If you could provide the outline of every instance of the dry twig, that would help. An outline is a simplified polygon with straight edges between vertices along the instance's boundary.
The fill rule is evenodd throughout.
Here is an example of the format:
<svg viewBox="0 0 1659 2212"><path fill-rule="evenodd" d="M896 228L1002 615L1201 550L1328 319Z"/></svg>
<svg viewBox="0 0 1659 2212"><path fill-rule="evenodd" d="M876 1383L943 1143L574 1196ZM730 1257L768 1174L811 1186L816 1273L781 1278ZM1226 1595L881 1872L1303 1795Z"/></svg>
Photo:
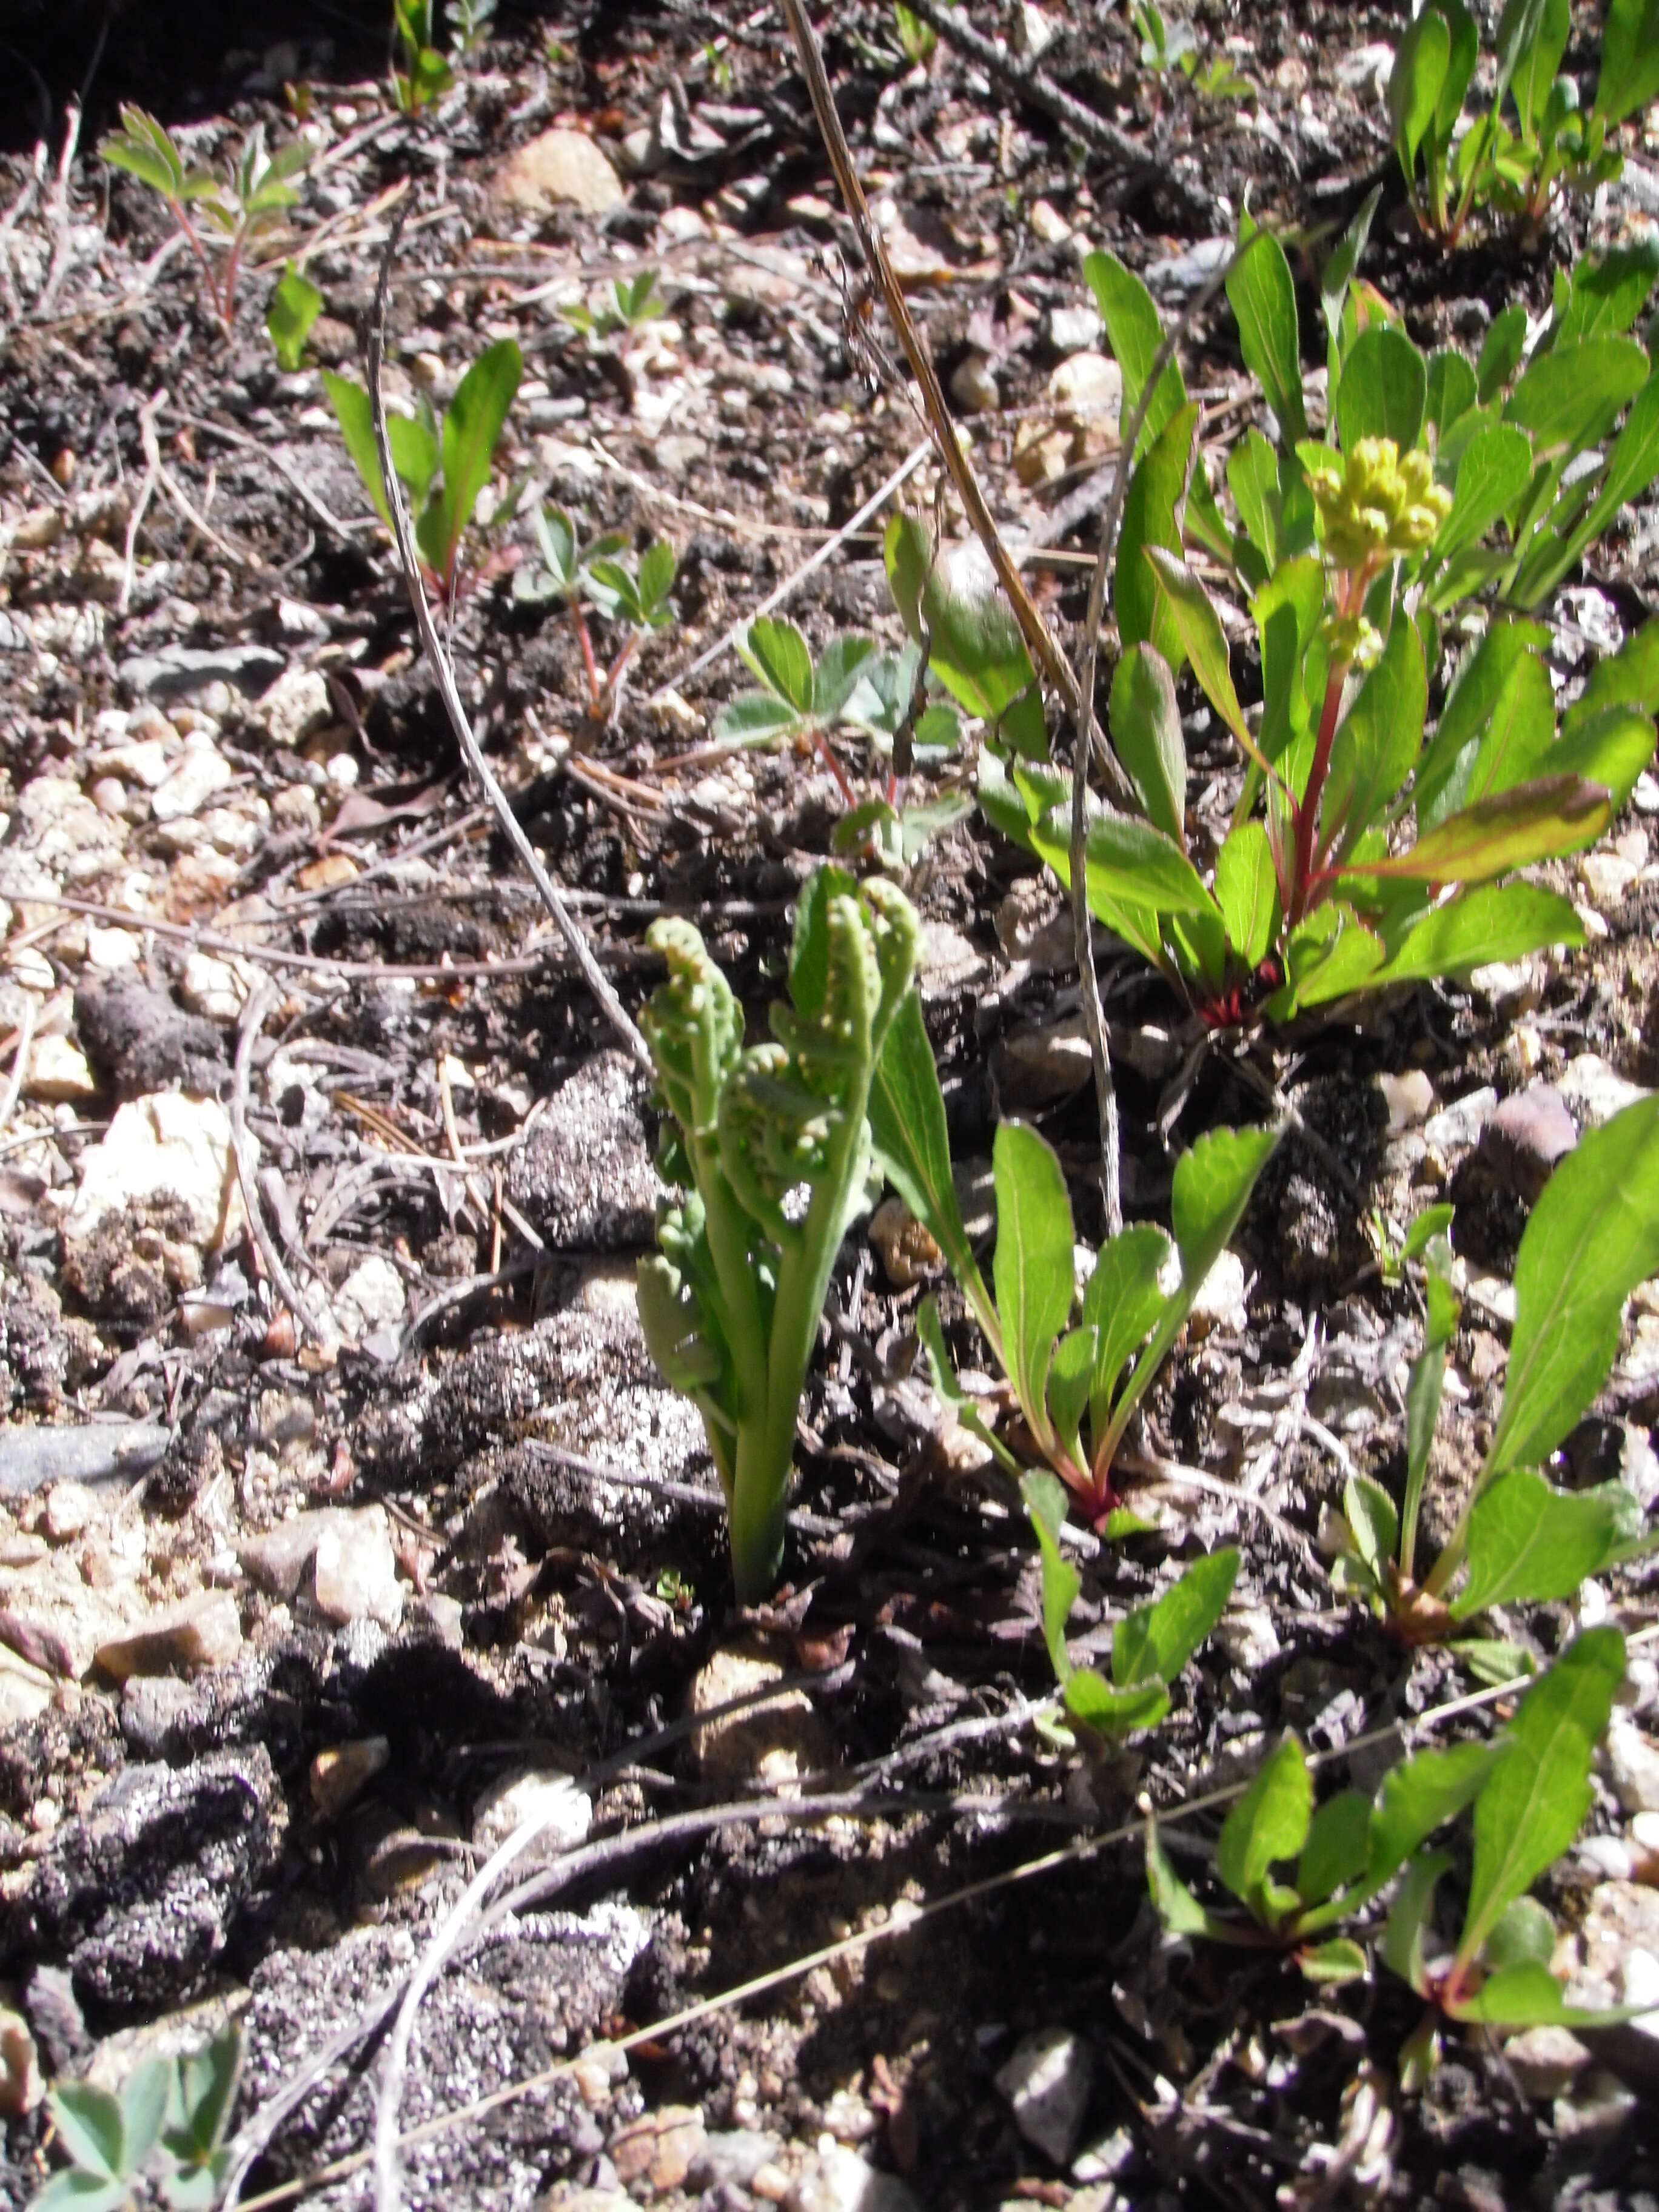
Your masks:
<svg viewBox="0 0 1659 2212"><path fill-rule="evenodd" d="M392 460L384 396L382 372L389 276L402 226L402 210L395 218L380 261L366 363L379 459L398 551L423 647L436 678L441 696L461 751L483 790L500 826L526 867L549 912L599 1006L637 1064L649 1075L654 1072L645 1040L599 965L585 934L547 872L487 761L460 698L453 668L434 623L421 576L404 492Z"/></svg>

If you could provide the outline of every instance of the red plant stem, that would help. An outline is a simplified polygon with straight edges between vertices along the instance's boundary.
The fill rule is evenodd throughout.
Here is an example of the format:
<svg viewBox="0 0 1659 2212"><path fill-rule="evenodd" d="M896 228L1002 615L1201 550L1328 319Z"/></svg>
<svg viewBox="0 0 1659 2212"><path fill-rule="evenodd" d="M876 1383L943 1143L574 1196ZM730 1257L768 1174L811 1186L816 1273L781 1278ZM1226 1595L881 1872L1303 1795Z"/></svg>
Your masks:
<svg viewBox="0 0 1659 2212"><path fill-rule="evenodd" d="M849 810L858 804L854 791L833 748L827 732L820 727L815 731L816 741Z"/></svg>
<svg viewBox="0 0 1659 2212"><path fill-rule="evenodd" d="M601 714L605 707L605 694L597 665L590 635L578 601L573 595L567 602L580 646L589 689L591 713L595 715Z"/></svg>
<svg viewBox="0 0 1659 2212"><path fill-rule="evenodd" d="M1330 668L1313 761L1302 799L1296 810L1294 859L1289 921L1292 926L1304 919L1314 877L1314 847L1320 801L1328 769L1348 664L1338 661Z"/></svg>

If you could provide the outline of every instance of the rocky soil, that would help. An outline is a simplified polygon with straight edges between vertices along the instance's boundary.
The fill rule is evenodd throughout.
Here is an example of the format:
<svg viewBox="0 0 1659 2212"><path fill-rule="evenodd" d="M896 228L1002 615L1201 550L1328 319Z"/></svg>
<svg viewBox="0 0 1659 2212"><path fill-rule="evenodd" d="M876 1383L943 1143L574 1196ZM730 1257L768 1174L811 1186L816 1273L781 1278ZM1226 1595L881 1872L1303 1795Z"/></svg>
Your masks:
<svg viewBox="0 0 1659 2212"><path fill-rule="evenodd" d="M512 337L523 381L495 483L522 485L519 520L477 534L447 623L462 690L515 810L636 1009L656 969L643 938L665 911L702 927L754 1017L775 992L787 915L841 799L805 756L719 753L708 725L740 682L730 629L785 589L819 646L849 626L898 643L874 522L834 538L907 463L912 505L944 496L907 395L885 358L778 11L714 3L508 9L452 89L416 118L388 100L382 11L360 1L22 11L0 167L0 2201L25 2203L53 2166L43 2081L117 2082L234 2017L246 2052L234 2124L242 2202L361 2157L373 2130L389 2008L483 1859L526 1819L547 1823L423 1999L398 2119L406 2131L515 2084L533 2085L404 2153L409 2204L619 2211L992 2207L1650 2204L1659 2196L1654 2039L1455 2046L1419 2098L1398 2088L1413 2002L1385 1977L1322 1999L1279 1961L1163 1936L1146 1901L1139 1821L1247 1775L1292 1725L1335 1778L1372 1786L1403 1729L1469 1690L1433 1653L1407 1656L1331 1592L1321 1514L1353 1469L1403 1465L1403 1389L1421 1316L1376 1267L1375 1226L1455 1203L1468 1273L1430 1516L1449 1523L1503 1389L1516 1246L1549 1166L1659 1075L1659 786L1650 776L1596 854L1550 870L1589 941L1290 1036L1211 1039L1151 976L1109 957L1109 1006L1135 1218L1165 1218L1175 1152L1207 1127L1261 1120L1278 1092L1297 1123L1209 1287L1140 1438L1139 1500L1162 1522L1088 1562L1074 1635L1094 1641L1200 1551L1241 1546L1244 1568L1223 1627L1188 1672L1174 1714L1124 1753L1094 1757L1055 1738L1033 1546L917 1372L915 1312L927 1288L886 1217L848 1241L804 1407L785 1584L772 1606L733 1612L714 1472L688 1403L664 1388L632 1299L651 1243L655 1116L468 779L318 368L278 369L262 327L283 252L304 252L318 364L355 373L360 319L397 210L390 389L443 401L487 343ZM1304 246L1304 328L1316 327L1316 248L1389 175L1384 80L1403 9L1199 6L1205 49L1225 52L1253 88L1212 100L1156 74L1116 8L975 1L974 24L1042 48L1042 68L1147 152L1133 170L1072 143L1050 115L944 45L914 67L887 7L853 0L827 26L830 65L855 155L1000 518L1068 642L1079 634L1121 384L1078 272L1108 245L1173 307L1213 267L1247 193ZM1061 1152L1091 1242L1102 1224L1088 1060L1068 934L1054 888L973 815L936 844L909 884L927 925L924 1004L957 1152L988 1231L990 1133L1001 1115L1036 1117ZM1634 1640L1589 1824L1547 1891L1583 1984L1634 2001L1659 1990L1659 1663L1650 1570L1584 1589ZM313 149L290 234L246 278L229 337L154 196L94 156L120 101L137 100L222 159L254 125ZM1444 256L1386 192L1368 274L1423 342L1471 342L1587 243L1650 234L1659 215L1659 131L1632 131L1626 173L1534 249L1475 236ZM674 627L644 648L602 722L569 623L514 598L538 498L641 546L666 535L680 560ZM1659 1499L1659 1283L1636 1298L1607 1391L1574 1436L1569 1477ZM1629 514L1551 612L1560 694L1659 604L1659 502ZM1194 331L1188 380L1218 441L1253 403L1224 312ZM638 330L590 343L559 311L650 267L669 304ZM1182 695L1195 781L1232 766L1195 693ZM1546 1655L1571 1632L1561 1606L1504 1624ZM368 2200L362 2163L310 2185L308 2202ZM954 1293L945 1316L969 1368L984 1359Z"/></svg>

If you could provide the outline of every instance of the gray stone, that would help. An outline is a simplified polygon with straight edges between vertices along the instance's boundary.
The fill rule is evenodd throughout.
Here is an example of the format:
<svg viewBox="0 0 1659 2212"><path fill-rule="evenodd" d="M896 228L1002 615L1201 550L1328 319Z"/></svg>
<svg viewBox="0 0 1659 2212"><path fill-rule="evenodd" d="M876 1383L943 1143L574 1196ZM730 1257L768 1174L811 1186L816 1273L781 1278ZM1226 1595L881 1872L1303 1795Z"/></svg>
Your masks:
<svg viewBox="0 0 1659 2212"><path fill-rule="evenodd" d="M901 2179L872 2168L857 2152L839 2144L823 2147L793 2183L785 2201L786 2212L920 2212L916 2197Z"/></svg>
<svg viewBox="0 0 1659 2212"><path fill-rule="evenodd" d="M1230 257L1235 243L1231 237L1204 240L1178 255L1161 257L1149 264L1143 272L1145 282L1154 295L1176 295L1195 292L1216 273Z"/></svg>
<svg viewBox="0 0 1659 2212"><path fill-rule="evenodd" d="M551 1245L566 1249L602 1250L643 1248L652 1242L656 1200L660 1190L645 1127L647 1087L627 1054L611 1050L597 1054L558 1089L527 1140L513 1154L507 1176L508 1194Z"/></svg>
<svg viewBox="0 0 1659 2212"><path fill-rule="evenodd" d="M247 696L258 697L284 669L283 657L269 648L254 645L227 646L204 651L174 644L155 654L133 656L119 665L120 679L138 695L158 701L184 698L201 693L210 684L222 681Z"/></svg>
<svg viewBox="0 0 1659 2212"><path fill-rule="evenodd" d="M162 1460L173 1432L160 1424L117 1419L61 1427L9 1427L0 1433L0 1496L20 1498L53 1483L72 1481L92 1486L132 1483Z"/></svg>
<svg viewBox="0 0 1659 2212"><path fill-rule="evenodd" d="M782 2147L777 2136L752 2130L736 2130L709 2134L690 2163L686 2179L691 2186L701 2189L720 2186L746 2187L762 2166L777 2159Z"/></svg>
<svg viewBox="0 0 1659 2212"><path fill-rule="evenodd" d="M1616 1711L1609 1723L1604 1743L1604 1755L1608 1778L1624 1810L1632 1814L1659 1812L1659 1747L1621 1712Z"/></svg>
<svg viewBox="0 0 1659 2212"><path fill-rule="evenodd" d="M1578 1129L1559 1089L1548 1083L1535 1083L1502 1102L1486 1121L1479 1140L1480 1157L1499 1186L1529 1203L1535 1201L1556 1164L1576 1146Z"/></svg>
<svg viewBox="0 0 1659 2212"><path fill-rule="evenodd" d="M11 1910L15 1948L38 1960L63 1959L82 2002L96 2001L123 2019L177 2003L199 1990L234 1931L235 1919L276 1865L288 1820L283 1794L266 1750L255 1745L211 1754L179 1771L155 1764L126 1768L103 1790L88 1812L64 1821Z"/></svg>
<svg viewBox="0 0 1659 2212"><path fill-rule="evenodd" d="M1072 2031L1053 2026L1024 2037L995 2076L996 2087L1009 2104L1017 2129L1026 2140L1059 2166L1067 2164L1075 2148L1087 2108L1092 2080L1093 2059L1086 2043Z"/></svg>

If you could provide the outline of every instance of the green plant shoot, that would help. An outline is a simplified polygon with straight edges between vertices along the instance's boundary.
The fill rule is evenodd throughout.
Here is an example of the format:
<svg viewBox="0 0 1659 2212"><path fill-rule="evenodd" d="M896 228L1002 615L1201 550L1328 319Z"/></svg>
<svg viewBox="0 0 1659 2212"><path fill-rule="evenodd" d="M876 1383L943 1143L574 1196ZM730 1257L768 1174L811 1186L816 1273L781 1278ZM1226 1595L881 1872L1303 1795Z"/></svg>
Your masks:
<svg viewBox="0 0 1659 2212"><path fill-rule="evenodd" d="M227 337L234 331L241 270L250 249L271 232L300 197L293 179L305 169L310 150L298 140L268 155L262 126L248 131L239 155L222 175L191 165L170 134L155 117L129 103L120 110L121 127L101 140L99 153L106 162L134 176L160 194L194 257L209 306Z"/></svg>
<svg viewBox="0 0 1659 2212"><path fill-rule="evenodd" d="M862 885L828 866L810 879L798 909L789 975L790 1003L771 1008L772 1042L744 1049L741 1010L694 927L676 918L653 923L647 942L668 960L670 973L641 1015L665 1110L661 1173L684 1193L659 1218L659 1253L639 1267L640 1316L653 1355L669 1383L696 1401L727 1503L734 1577L740 1601L755 1602L770 1589L781 1560L798 1407L835 1259L851 1218L863 1202L872 1158L867 1109L871 1082L888 1030L909 993L921 934L915 914L900 891L879 879Z"/></svg>
<svg viewBox="0 0 1659 2212"><path fill-rule="evenodd" d="M1573 1598L1583 1579L1648 1549L1638 1499L1617 1480L1576 1492L1557 1489L1540 1470L1593 1401L1616 1357L1624 1303L1637 1285L1659 1271L1659 1099L1637 1103L1585 1136L1554 1170L1522 1234L1515 1274L1516 1314L1502 1409L1481 1472L1448 1541L1426 1574L1417 1565L1418 1524L1448 1351L1459 1317L1449 1246L1443 1236L1427 1243L1426 1338L1407 1386L1407 1472L1402 1505L1373 1477L1356 1474L1346 1486L1342 1550L1332 1570L1337 1586L1360 1597L1407 1643L1443 1643L1495 1605ZM1502 1680L1526 1663L1514 1647L1476 1639L1454 1645L1481 1674Z"/></svg>
<svg viewBox="0 0 1659 2212"><path fill-rule="evenodd" d="M1095 1668L1078 1667L1070 1658L1064 1631L1080 1587L1079 1575L1060 1549L1060 1530L1066 1511L1066 1493L1054 1476L1041 1470L1024 1475L1020 1489L1041 1552L1042 1614L1045 1640L1067 1713L1094 1734L1114 1740L1158 1724L1170 1711L1170 1688L1220 1619L1232 1590L1239 1562L1237 1551L1225 1547L1194 1562L1158 1600L1121 1618L1114 1627L1109 1681Z"/></svg>
<svg viewBox="0 0 1659 2212"><path fill-rule="evenodd" d="M441 422L426 392L419 393L416 416L388 414L387 426L394 467L414 509L416 544L427 570L446 599L453 596L461 540L491 475L495 451L522 374L522 360L516 343L509 338L492 345L465 371ZM349 454L378 513L389 529L391 520L374 440L372 402L366 388L326 369L322 379Z"/></svg>
<svg viewBox="0 0 1659 2212"><path fill-rule="evenodd" d="M1113 1468L1131 1420L1184 1325L1202 1282L1240 1222L1257 1177L1277 1143L1276 1131L1214 1132L1200 1139L1176 1165L1172 1200L1173 1242L1152 1224L1133 1224L1110 1239L1097 1255L1075 1325L1074 1226L1063 1174L1054 1151L1034 1128L1016 1121L1000 1125L993 1147L998 1218L993 1299L968 1239L951 1174L942 1091L919 1006L903 1007L888 1036L870 1098L877 1153L889 1178L938 1245L1013 1389L1030 1438L1091 1521L1109 1529L1121 1503ZM968 1419L929 1301L918 1319L937 1389ZM1005 1445L978 1425L1008 1466L1015 1465Z"/></svg>

